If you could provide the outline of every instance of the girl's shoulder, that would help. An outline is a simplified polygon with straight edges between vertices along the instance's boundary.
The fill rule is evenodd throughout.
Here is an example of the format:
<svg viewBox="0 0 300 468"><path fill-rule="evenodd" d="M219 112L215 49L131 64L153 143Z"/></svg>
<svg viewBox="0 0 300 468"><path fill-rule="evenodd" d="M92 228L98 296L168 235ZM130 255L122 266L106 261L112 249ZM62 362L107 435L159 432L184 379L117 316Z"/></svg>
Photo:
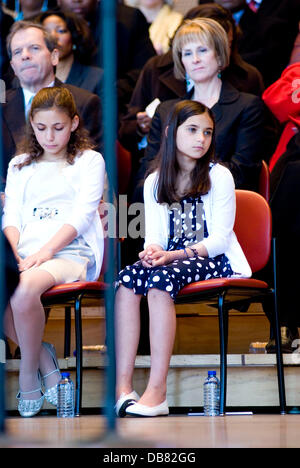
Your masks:
<svg viewBox="0 0 300 468"><path fill-rule="evenodd" d="M156 169L153 173L152 171L147 177L146 176L145 183L150 184L154 182L158 177L158 172Z"/></svg>
<svg viewBox="0 0 300 468"><path fill-rule="evenodd" d="M216 162L212 162L211 164L210 162L210 174L223 174L227 173L231 174L230 171L224 164Z"/></svg>
<svg viewBox="0 0 300 468"><path fill-rule="evenodd" d="M158 175L158 171L154 171L147 176L144 182L144 195L146 196L151 193L152 197L153 196L157 187Z"/></svg>
<svg viewBox="0 0 300 468"><path fill-rule="evenodd" d="M103 161L104 162L103 156L98 152L94 150L90 149L85 149L87 150L84 150L75 157L75 162L80 162L78 161L85 162L89 162L95 160Z"/></svg>
<svg viewBox="0 0 300 468"><path fill-rule="evenodd" d="M19 167L17 166L25 162L29 157L30 156L26 153L22 153L17 155L12 158L9 164L9 168L13 169ZM27 167L26 165L25 167Z"/></svg>
<svg viewBox="0 0 300 468"><path fill-rule="evenodd" d="M158 172L156 169L155 171L149 174L146 178L144 182L144 187L151 187L155 185L158 180Z"/></svg>
<svg viewBox="0 0 300 468"><path fill-rule="evenodd" d="M210 172L209 172L212 184L213 187L214 183L219 183L217 184L224 182L224 184L229 182L234 184L233 176L232 175L229 169L222 164L218 163L212 163L210 168Z"/></svg>

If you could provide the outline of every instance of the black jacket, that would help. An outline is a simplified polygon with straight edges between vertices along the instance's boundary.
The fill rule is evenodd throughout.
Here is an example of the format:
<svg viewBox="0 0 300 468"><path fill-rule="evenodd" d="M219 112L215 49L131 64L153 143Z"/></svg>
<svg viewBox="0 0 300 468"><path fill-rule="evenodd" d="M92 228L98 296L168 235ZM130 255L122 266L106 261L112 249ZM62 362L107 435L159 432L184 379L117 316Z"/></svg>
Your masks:
<svg viewBox="0 0 300 468"><path fill-rule="evenodd" d="M238 42L238 50L244 60L253 65L262 73L264 81L265 87L267 87L279 78L283 70L288 64L293 45L299 29L300 11L300 4L299 0L262 0L260 7L256 13L251 10L245 2L242 15L239 22L239 26L242 32L242 36ZM198 0L198 4L207 3L213 0Z"/></svg>
<svg viewBox="0 0 300 468"><path fill-rule="evenodd" d="M238 45L240 53L245 60L258 68L262 73L266 87L278 79L283 70L287 65L298 30L298 23L300 19L300 4L299 0L263 0L256 14L247 5L245 9L239 24L243 34L241 39Z"/></svg>
<svg viewBox="0 0 300 468"><path fill-rule="evenodd" d="M102 94L103 80L103 70L99 67L92 66L83 64L79 62L74 60L70 71L65 84L70 84L86 90L92 93L97 95L101 98Z"/></svg>

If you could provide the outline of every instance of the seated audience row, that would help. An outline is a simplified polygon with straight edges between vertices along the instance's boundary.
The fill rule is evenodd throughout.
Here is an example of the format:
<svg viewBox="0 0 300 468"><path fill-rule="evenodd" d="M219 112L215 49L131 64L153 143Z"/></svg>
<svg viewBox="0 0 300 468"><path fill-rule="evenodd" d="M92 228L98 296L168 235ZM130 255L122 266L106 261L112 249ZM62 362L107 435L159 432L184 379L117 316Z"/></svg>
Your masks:
<svg viewBox="0 0 300 468"><path fill-rule="evenodd" d="M180 79L174 75L174 61L171 50L164 55L151 58L143 68L128 107L128 114L122 119L119 135L120 141L132 154L134 171L138 169L139 162L145 154L146 138L150 129L151 119L145 110L148 105L156 99L163 101L176 98L183 98L187 95L186 76L181 76ZM208 4L193 8L184 17L190 19L201 17L214 19L224 28L228 36L230 51L230 56L228 65L222 69L222 79L232 84L237 90L261 96L264 89L262 77L257 69L243 61L238 52L237 45L237 30L231 14L228 10L216 4Z"/></svg>

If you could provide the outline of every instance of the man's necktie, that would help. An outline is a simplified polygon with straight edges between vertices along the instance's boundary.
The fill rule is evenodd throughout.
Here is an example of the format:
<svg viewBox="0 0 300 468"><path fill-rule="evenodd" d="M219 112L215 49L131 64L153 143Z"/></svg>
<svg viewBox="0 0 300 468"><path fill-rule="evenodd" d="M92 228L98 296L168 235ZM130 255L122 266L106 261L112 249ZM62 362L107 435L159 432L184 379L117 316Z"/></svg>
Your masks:
<svg viewBox="0 0 300 468"><path fill-rule="evenodd" d="M31 106L34 96L31 96L31 97L28 102L26 108L26 119L27 121L28 117L30 110Z"/></svg>

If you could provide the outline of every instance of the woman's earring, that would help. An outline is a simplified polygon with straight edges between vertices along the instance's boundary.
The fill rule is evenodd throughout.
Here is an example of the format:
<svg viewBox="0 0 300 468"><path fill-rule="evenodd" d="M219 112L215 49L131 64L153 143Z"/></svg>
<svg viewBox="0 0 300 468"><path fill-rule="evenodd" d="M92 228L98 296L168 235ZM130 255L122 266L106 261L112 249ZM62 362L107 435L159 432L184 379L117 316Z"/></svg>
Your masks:
<svg viewBox="0 0 300 468"><path fill-rule="evenodd" d="M222 76L221 74L222 70L220 69L219 68L217 76L220 80Z"/></svg>
<svg viewBox="0 0 300 468"><path fill-rule="evenodd" d="M73 44L72 49L72 50L76 50L77 46L76 48L76 44Z"/></svg>
<svg viewBox="0 0 300 468"><path fill-rule="evenodd" d="M186 82L186 91L189 92L194 86L194 84L193 80L189 77L187 73L185 74Z"/></svg>

